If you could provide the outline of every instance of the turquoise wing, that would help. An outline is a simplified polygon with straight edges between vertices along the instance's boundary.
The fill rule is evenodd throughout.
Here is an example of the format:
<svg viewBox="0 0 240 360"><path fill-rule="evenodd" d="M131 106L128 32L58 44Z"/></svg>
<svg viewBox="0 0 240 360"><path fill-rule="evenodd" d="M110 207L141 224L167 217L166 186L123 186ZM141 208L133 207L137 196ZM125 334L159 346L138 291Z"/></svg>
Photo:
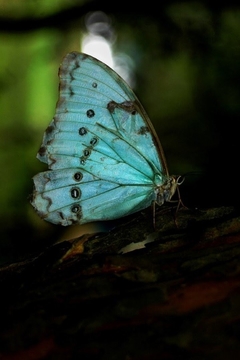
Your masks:
<svg viewBox="0 0 240 360"><path fill-rule="evenodd" d="M34 189L31 203L42 218L55 224L68 225L75 223L81 224L93 221L115 219L138 211L150 206L152 202L158 202L158 191L169 179L166 163L159 140L147 115L142 106L133 92L122 78L106 65L89 55L73 52L66 55L59 69L60 84L59 89L59 98L56 109L56 114L44 134L42 144L37 156L39 160L47 164L50 170L34 175Z"/></svg>

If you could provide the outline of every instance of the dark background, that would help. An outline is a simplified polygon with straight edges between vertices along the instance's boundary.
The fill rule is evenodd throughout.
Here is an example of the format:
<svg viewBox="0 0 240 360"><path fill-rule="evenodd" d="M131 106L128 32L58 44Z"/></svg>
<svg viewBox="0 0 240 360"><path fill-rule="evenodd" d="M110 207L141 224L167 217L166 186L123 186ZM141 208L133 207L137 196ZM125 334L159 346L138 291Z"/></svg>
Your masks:
<svg viewBox="0 0 240 360"><path fill-rule="evenodd" d="M58 85L58 67L64 55L73 50L81 51L82 36L89 31L87 20L90 14L100 11L105 14L96 18L95 34L101 35L111 43L113 55L125 55L131 65L134 90L148 113L158 133L167 158L170 174L184 174L186 178L181 190L183 201L189 207L205 207L227 205L239 205L240 198L238 186L239 146L240 86L240 7L230 2L183 2L175 1L138 3L129 8L129 0L118 3L105 1L25 1L7 2L0 0L0 120L1 142L0 160L1 172L0 203L1 238L0 249L0 262L14 261L59 239L69 236L66 229L46 223L35 214L29 202L32 186L32 175L47 168L35 158L40 145L43 133L54 114ZM81 233L96 230L95 226L86 226L82 229L76 228ZM99 223L97 229L103 228Z"/></svg>

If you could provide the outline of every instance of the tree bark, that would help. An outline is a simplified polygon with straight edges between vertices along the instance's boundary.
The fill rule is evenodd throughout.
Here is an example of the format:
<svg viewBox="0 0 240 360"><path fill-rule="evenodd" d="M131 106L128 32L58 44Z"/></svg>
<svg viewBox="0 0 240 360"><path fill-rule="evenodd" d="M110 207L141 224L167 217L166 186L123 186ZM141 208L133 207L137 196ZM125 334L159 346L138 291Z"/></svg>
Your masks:
<svg viewBox="0 0 240 360"><path fill-rule="evenodd" d="M156 228L154 229L148 208L145 212L121 220L116 227L107 233L86 235L79 238L54 244L43 252L26 259L20 263L10 264L0 269L1 293L0 317L1 321L0 342L0 359L120 359L218 359L237 358L240 354L239 336L240 318L240 217L237 209L229 207L193 211L183 208L178 212L175 221L171 212L158 211L156 215Z"/></svg>

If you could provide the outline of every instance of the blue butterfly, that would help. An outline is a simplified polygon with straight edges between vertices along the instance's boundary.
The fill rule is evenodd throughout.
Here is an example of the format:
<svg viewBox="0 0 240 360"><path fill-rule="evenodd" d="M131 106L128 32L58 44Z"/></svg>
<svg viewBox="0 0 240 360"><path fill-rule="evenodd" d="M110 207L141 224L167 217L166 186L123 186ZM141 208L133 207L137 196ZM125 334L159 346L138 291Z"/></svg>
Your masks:
<svg viewBox="0 0 240 360"><path fill-rule="evenodd" d="M66 226L75 223L82 224L99 220L109 220L119 218L136 212L148 207L152 204L161 206L165 202L169 202L174 194L180 183L178 176L169 176L166 162L159 139L148 116L134 93L122 78L106 65L93 57L82 53L73 52L66 55L59 69L59 98L56 109L56 114L44 134L42 144L36 158L48 165L49 170L38 174L33 177L34 189L31 202L40 217L52 223Z"/></svg>

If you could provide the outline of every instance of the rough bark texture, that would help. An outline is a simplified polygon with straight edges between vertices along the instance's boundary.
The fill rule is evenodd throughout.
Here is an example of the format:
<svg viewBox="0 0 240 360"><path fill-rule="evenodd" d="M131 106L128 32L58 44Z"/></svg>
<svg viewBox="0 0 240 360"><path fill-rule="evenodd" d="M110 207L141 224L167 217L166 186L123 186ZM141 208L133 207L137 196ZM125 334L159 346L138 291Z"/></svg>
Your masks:
<svg viewBox="0 0 240 360"><path fill-rule="evenodd" d="M239 336L240 326L240 217L237 209L224 207L219 208L191 211L184 208L177 213L177 227L170 212L158 212L155 231L148 212L133 216L108 233L85 235L78 239L62 242L47 248L44 252L19 263L11 264L0 269L1 293L0 317L1 321L0 342L0 359L115 359L216 359L239 358L240 354Z"/></svg>

